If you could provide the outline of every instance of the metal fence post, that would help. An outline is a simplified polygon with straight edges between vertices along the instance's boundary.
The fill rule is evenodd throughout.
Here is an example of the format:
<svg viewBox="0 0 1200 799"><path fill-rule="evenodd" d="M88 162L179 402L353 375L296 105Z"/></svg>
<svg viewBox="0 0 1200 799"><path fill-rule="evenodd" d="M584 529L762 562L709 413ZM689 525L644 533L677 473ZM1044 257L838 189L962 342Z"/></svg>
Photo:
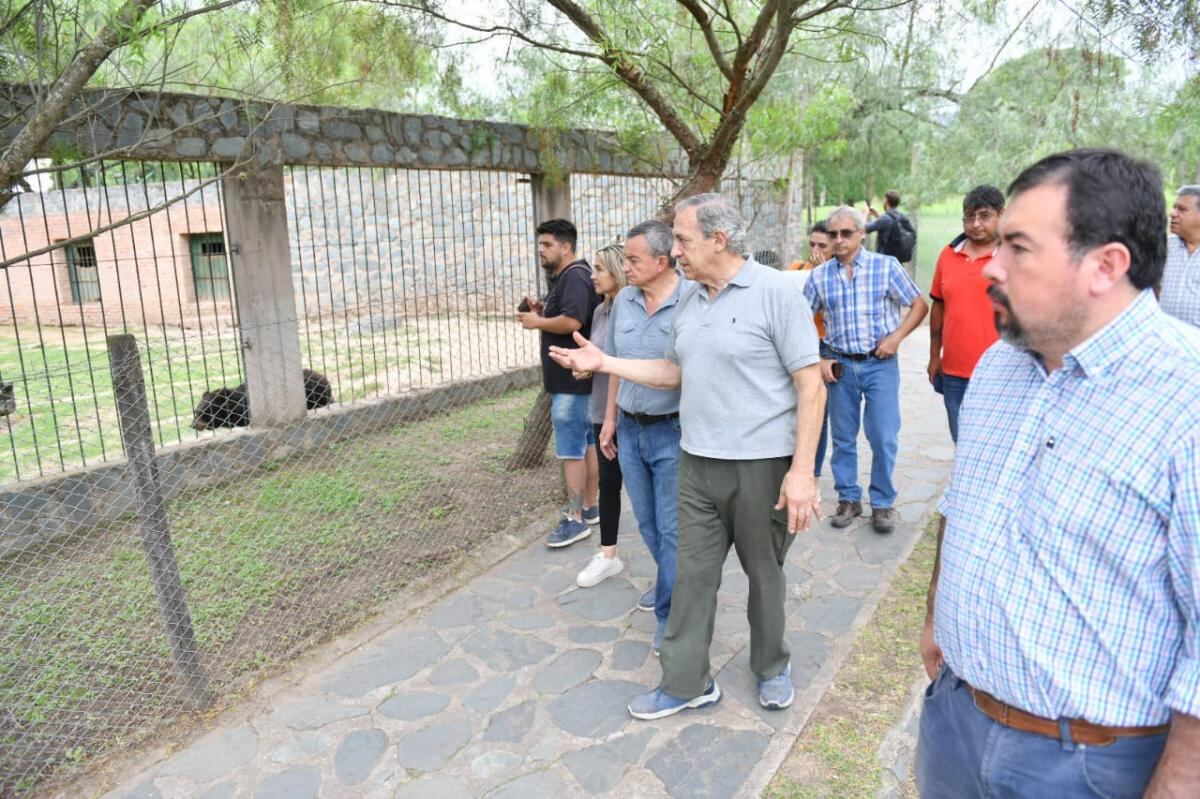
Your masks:
<svg viewBox="0 0 1200 799"><path fill-rule="evenodd" d="M173 659L185 686L188 701L197 708L210 702L209 684L203 668L191 618L169 530L165 504L159 483L151 425L142 371L135 336L127 334L107 336L111 372L118 410L121 435L136 491L143 549L150 567L160 611L172 649Z"/></svg>

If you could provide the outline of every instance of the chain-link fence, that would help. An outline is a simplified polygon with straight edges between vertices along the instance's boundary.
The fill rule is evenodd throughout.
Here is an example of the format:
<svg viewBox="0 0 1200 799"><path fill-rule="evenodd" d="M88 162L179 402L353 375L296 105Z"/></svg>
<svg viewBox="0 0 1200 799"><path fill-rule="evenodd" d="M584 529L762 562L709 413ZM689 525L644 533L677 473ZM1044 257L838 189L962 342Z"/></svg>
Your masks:
<svg viewBox="0 0 1200 799"><path fill-rule="evenodd" d="M524 530L555 506L561 486L553 460L514 462L518 440L547 441L548 431L526 429L540 384L536 334L521 329L512 316L519 297L539 285L530 187L516 173L295 167L284 171L295 316L257 330L237 304L246 265L231 242L220 171L158 163L99 186L53 189L21 197L0 212L0 256L20 261L4 270L5 293L0 295L0 381L12 384L14 402L1 407L9 457L0 478L0 797L29 795L63 784L100 753L138 744L178 714L223 706L257 675L342 632L415 583L433 585L499 536ZM663 199L661 181L628 181L605 209L603 240L654 213ZM306 413L270 426L247 425L253 392L289 384L304 387ZM289 335L296 339L303 378L282 360L247 369L245 343ZM98 235L82 235L128 217L139 217Z"/></svg>

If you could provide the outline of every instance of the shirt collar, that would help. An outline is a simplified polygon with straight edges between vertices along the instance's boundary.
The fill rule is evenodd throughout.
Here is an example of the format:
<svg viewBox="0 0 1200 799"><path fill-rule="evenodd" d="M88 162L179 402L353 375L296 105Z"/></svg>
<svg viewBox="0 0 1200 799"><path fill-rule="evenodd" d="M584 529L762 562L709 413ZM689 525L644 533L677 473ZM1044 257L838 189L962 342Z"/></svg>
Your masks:
<svg viewBox="0 0 1200 799"><path fill-rule="evenodd" d="M1152 291L1147 289L1141 292L1134 301L1115 318L1090 338L1073 348L1064 358L1064 367L1073 361L1087 378L1098 376L1120 361L1136 354L1135 350L1140 346L1145 327L1151 323L1158 307Z"/></svg>
<svg viewBox="0 0 1200 799"><path fill-rule="evenodd" d="M676 286L672 294L663 303L658 310L674 305L679 301L686 279L682 274L676 272L677 279ZM633 302L639 305L644 309L646 308L644 293L641 288L635 286L635 291L629 292L629 301Z"/></svg>
<svg viewBox="0 0 1200 799"><path fill-rule="evenodd" d="M962 255L969 260L980 260L993 257L998 251L998 245L989 253L982 256L976 259L971 259L970 256L965 253L965 247L969 240L965 238L951 249L954 252Z"/></svg>
<svg viewBox="0 0 1200 799"><path fill-rule="evenodd" d="M754 260L752 256L748 256L740 270L730 279L729 284L744 287L749 287L754 281L758 265Z"/></svg>

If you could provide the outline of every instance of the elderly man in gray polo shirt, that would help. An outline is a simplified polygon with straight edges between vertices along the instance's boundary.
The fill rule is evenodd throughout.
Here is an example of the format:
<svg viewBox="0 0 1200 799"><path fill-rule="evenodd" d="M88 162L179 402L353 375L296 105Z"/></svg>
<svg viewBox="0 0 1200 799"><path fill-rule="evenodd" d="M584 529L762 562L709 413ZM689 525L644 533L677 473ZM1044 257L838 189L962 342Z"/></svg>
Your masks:
<svg viewBox="0 0 1200 799"><path fill-rule="evenodd" d="M551 355L559 364L577 371L599 371L654 388L681 387L680 418L682 430L678 507L679 529L676 582L661 655L663 677L658 688L633 700L628 709L635 718L655 719L718 702L721 694L710 673L709 655L722 567L730 546L734 546L751 584L747 615L751 630L750 667L759 680L759 702L768 709L788 708L794 698L785 630L783 563L793 534L808 528L820 509L812 466L823 414L825 391L819 372L817 335L809 306L797 282L748 258L744 223L736 208L718 194L701 194L676 205L673 254L686 276L696 282L679 299L664 359L636 360L608 356L576 333L579 350L552 348Z"/></svg>

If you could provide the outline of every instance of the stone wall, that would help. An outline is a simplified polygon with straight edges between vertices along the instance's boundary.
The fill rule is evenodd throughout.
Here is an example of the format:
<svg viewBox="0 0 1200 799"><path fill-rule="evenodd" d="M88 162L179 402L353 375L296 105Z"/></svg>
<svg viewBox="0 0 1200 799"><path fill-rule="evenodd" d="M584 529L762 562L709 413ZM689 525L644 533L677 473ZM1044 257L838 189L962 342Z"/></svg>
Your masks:
<svg viewBox="0 0 1200 799"><path fill-rule="evenodd" d="M513 124L369 110L243 101L229 98L172 93L148 94L119 90L86 91L71 107L64 123L53 133L42 155L48 157L51 151L73 151L83 156L103 154L135 160L152 160L229 162L252 159L262 163L332 166L352 165L428 169L483 169L519 172L591 172L628 175L664 173L683 174L674 149L664 140L657 153L642 153L638 159L622 152L613 133L592 130L549 131ZM35 105L27 85L0 84L0 118L25 119ZM0 131L0 140L11 140L19 128L16 124Z"/></svg>

